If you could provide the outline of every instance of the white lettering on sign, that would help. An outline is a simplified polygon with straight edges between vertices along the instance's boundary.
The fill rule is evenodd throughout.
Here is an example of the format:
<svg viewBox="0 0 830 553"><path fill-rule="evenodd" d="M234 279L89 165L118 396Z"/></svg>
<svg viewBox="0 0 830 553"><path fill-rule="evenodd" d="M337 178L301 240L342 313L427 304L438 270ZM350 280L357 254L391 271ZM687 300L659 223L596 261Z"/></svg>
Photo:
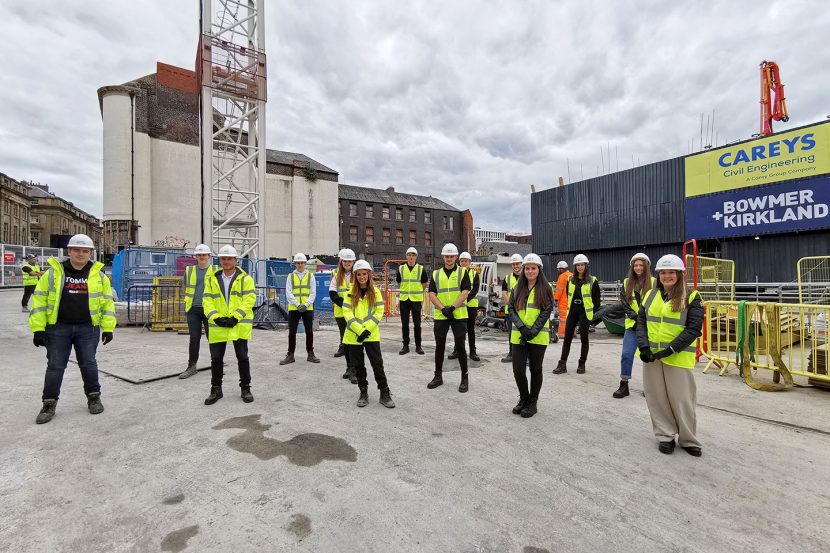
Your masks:
<svg viewBox="0 0 830 553"><path fill-rule="evenodd" d="M814 203L813 190L801 190L775 194L765 195L734 201L723 201L722 210L714 213L711 217L722 224L724 228L734 228L792 221L821 219L827 217L830 209L826 203Z"/></svg>

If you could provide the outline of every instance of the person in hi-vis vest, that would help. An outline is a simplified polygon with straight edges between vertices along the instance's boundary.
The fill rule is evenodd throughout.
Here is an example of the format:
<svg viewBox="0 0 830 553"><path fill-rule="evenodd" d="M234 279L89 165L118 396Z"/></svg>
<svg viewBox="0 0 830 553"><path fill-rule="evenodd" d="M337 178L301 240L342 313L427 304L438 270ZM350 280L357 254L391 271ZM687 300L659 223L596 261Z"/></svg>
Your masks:
<svg viewBox="0 0 830 553"><path fill-rule="evenodd" d="M357 384L357 378L349 357L346 353L346 347L343 341L346 324L343 312L343 304L350 291L352 276L352 269L356 259L356 254L352 249L344 248L338 254L338 266L332 271L329 289L329 295L332 302L335 320L339 330L341 342L333 357L344 357L346 361L346 370L342 376L343 379L348 379L352 384Z"/></svg>
<svg viewBox="0 0 830 553"><path fill-rule="evenodd" d="M519 254L512 254L511 259L512 273L504 278L502 285L502 304L504 305L506 330L508 335L508 353L501 359L502 363L512 363L512 345L509 339L511 332L512 325L511 318L508 316L509 312L509 296L519 279L522 271L522 267L523 257Z"/></svg>
<svg viewBox="0 0 830 553"><path fill-rule="evenodd" d="M573 273L568 270L568 265L566 261L562 260L557 263L558 276L556 280L554 296L554 301L557 305L559 320L557 334L559 338L563 338L564 336L568 310L568 303L567 288L568 282Z"/></svg>
<svg viewBox="0 0 830 553"><path fill-rule="evenodd" d="M43 273L36 262L37 258L33 253L26 256L27 262L21 267L22 277L22 282L24 290L22 301L22 312L29 312L28 305L29 300L34 292L38 282L39 278Z"/></svg>
<svg viewBox="0 0 830 553"><path fill-rule="evenodd" d="M574 273L568 283L568 313L564 341L557 367L552 370L553 374L560 374L567 373L567 362L572 342L577 326L579 326L581 342L581 349L576 373L581 374L586 373L586 363L589 350L589 325L596 325L598 321L594 319L595 312L600 308L601 298L601 292L598 279L590 273L589 259L583 254L577 254L574 259Z"/></svg>
<svg viewBox="0 0 830 553"><path fill-rule="evenodd" d="M477 293L480 287L480 277L478 272L472 268L472 261L470 253L465 251L460 254L459 259L459 264L464 270L471 286L470 293L466 302L467 310L467 338L469 346L469 359L476 361L481 361L476 351L475 328L478 312L479 300L478 302ZM456 359L458 355L454 348L448 359Z"/></svg>
<svg viewBox="0 0 830 553"><path fill-rule="evenodd" d="M625 329L621 354L621 360L620 387L611 395L618 399L630 395L628 383L632 375L634 357L637 353L636 321L642 299L646 296L655 285L655 280L650 271L650 258L644 253L637 253L631 258L628 275L623 281L623 285L620 294L620 301L625 313Z"/></svg>
<svg viewBox="0 0 830 553"><path fill-rule="evenodd" d="M307 361L313 363L320 363L319 358L315 355L313 347L313 312L316 295L316 281L314 273L306 270L307 257L301 253L297 253L294 257L295 271L288 275L286 282L286 298L289 310L288 317L289 328L288 351L284 359L278 364L283 365L295 362L294 356L297 332L300 320L303 322L306 341Z"/></svg>
<svg viewBox="0 0 830 553"><path fill-rule="evenodd" d="M399 352L400 356L409 353L409 322L411 313L414 330L414 338L416 353L420 355L424 354L421 344L421 315L424 296L424 291L428 281L427 273L422 265L417 263L418 251L413 247L409 247L406 252L407 263L399 266L396 275L396 280L399 285L399 299L403 346Z"/></svg>
<svg viewBox="0 0 830 553"><path fill-rule="evenodd" d="M206 244L198 244L194 250L194 254L197 264L186 266L183 282L185 293L185 308L189 337L189 353L187 369L179 375L180 380L195 375L198 371L197 364L199 359L201 335L204 327L205 336L209 339L209 324L202 305L205 284L205 280L209 274L215 274L220 268L211 264L211 250Z"/></svg>

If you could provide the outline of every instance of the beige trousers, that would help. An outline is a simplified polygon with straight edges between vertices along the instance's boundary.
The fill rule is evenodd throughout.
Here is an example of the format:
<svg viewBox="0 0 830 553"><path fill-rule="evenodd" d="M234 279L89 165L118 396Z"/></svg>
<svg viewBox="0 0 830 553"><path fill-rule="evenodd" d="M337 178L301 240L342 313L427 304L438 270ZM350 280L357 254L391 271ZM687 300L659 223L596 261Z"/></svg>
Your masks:
<svg viewBox="0 0 830 553"><path fill-rule="evenodd" d="M666 365L660 359L650 363L644 363L643 377L646 402L651 416L655 437L660 441L671 441L678 434L678 444L682 447L694 446L702 447L696 436L696 387L693 371Z"/></svg>

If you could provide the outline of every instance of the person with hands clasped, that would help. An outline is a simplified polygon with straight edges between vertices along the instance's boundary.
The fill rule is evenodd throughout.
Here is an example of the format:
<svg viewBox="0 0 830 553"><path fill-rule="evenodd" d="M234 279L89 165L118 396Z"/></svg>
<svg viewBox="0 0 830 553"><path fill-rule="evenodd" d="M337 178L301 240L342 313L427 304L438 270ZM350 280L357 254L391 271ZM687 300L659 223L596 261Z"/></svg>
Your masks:
<svg viewBox="0 0 830 553"><path fill-rule="evenodd" d="M380 333L379 324L384 312L384 304L382 292L374 286L371 264L364 260L359 260L354 265L352 287L342 306L346 327L343 339L346 349L346 354L355 370L360 394L356 405L361 408L368 404L368 385L364 354L364 350L369 359L380 394L379 402L387 408L395 408L386 379L380 345Z"/></svg>
<svg viewBox="0 0 830 553"><path fill-rule="evenodd" d="M316 281L313 273L306 270L307 257L302 253L297 253L294 257L295 270L286 278L286 300L289 305L288 321L289 325L288 351L284 359L280 361L280 365L295 363L294 355L296 344L297 330L301 319L303 322L306 339L307 361L313 363L320 363L313 349L313 308L316 295Z"/></svg>
<svg viewBox="0 0 830 553"><path fill-rule="evenodd" d="M91 255L95 248L93 241L86 235L78 234L71 237L67 247L68 259L62 263L53 258L48 259L49 268L39 279L33 293L32 306L28 321L29 326L33 333L33 343L36 347L45 346L47 354L47 366L42 397L43 406L36 419L37 425L49 422L54 416L64 374L73 348L82 377L90 414L100 414L105 410L101 402L96 355L100 333L101 344L105 345L112 341L116 322L116 315L110 281L102 271L103 263L90 261Z"/></svg>
<svg viewBox="0 0 830 553"><path fill-rule="evenodd" d="M338 254L338 266L332 272L329 290L329 295L332 302L335 319L340 335L340 344L334 357L344 356L346 360L346 370L341 378L348 379L355 385L357 382L354 370L346 353L346 349L343 339L346 326L342 306L350 291L352 276L352 268L356 259L355 251L345 247Z"/></svg>
<svg viewBox="0 0 830 553"><path fill-rule="evenodd" d="M601 291L597 277L593 276L590 271L589 260L584 254L577 254L574 259L574 272L568 281L567 288L568 312L565 330L564 341L557 367L552 371L553 375L567 373L567 362L572 342L577 326L579 327L581 343L581 349L576 373L581 374L586 373L586 363L589 350L589 325L596 325L599 321L594 319L595 310L600 307L601 297Z"/></svg>
<svg viewBox="0 0 830 553"><path fill-rule="evenodd" d="M655 285L655 280L650 271L650 258L644 253L637 253L631 258L628 276L623 281L623 285L620 294L620 301L626 316L624 325L625 329L621 355L621 379L619 388L613 394L613 398L622 398L630 395L628 383L632 375L634 357L637 351L636 320L643 297L647 295Z"/></svg>
<svg viewBox="0 0 830 553"><path fill-rule="evenodd" d="M550 341L550 316L554 308L553 295L550 286L542 272L543 265L541 259L537 254L530 253L523 260L523 271L511 294L509 316L512 321L512 329L510 339L512 346L512 358L514 377L519 390L520 398L512 412L526 418L532 417L537 411L537 402L543 379L542 365L545 353ZM530 389L526 375L526 365L528 359L531 373Z"/></svg>
<svg viewBox="0 0 830 553"><path fill-rule="evenodd" d="M660 452L670 455L675 448L675 435L679 445L691 455L697 457L702 455L701 444L696 436L696 388L693 370L695 366L697 339L701 336L704 317L703 302L697 290L690 290L685 282L685 265L677 255L665 255L659 259L655 267L659 277L657 284L645 297L637 318L636 331L641 360L644 364L643 376L645 396Z"/></svg>
<svg viewBox="0 0 830 553"><path fill-rule="evenodd" d="M254 280L236 265L238 256L236 249L232 246L226 245L219 249L218 256L222 269L207 275L202 302L204 311L210 325L209 342L211 358L211 389L209 397L204 400L205 405L212 405L222 398L223 362L227 344L232 342L237 359L242 401L249 403L254 401L250 388L251 382L250 363L248 355L248 342L252 336L253 314L253 307L256 301L256 290Z"/></svg>

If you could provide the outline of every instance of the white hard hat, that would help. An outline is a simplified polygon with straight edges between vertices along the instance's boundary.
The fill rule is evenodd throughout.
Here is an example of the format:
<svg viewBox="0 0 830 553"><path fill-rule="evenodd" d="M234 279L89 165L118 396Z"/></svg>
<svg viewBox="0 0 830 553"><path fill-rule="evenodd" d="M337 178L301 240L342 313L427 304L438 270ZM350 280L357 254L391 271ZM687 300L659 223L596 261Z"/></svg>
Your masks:
<svg viewBox="0 0 830 553"><path fill-rule="evenodd" d="M579 263L583 263L588 264L589 262L588 257L583 254L579 254L574 257L574 262L573 260L574 265L578 264Z"/></svg>
<svg viewBox="0 0 830 553"><path fill-rule="evenodd" d="M661 257L657 262L655 269L656 271L665 270L672 270L685 271L686 269L684 262L677 255L669 254Z"/></svg>
<svg viewBox="0 0 830 553"><path fill-rule="evenodd" d="M358 260L354 265L353 269L353 273L359 270L366 270L371 271L373 270L371 265L365 260Z"/></svg>
<svg viewBox="0 0 830 553"><path fill-rule="evenodd" d="M205 244L200 244L195 247L194 252L194 256L200 254L206 254L210 255L211 251L209 247Z"/></svg>
<svg viewBox="0 0 830 553"><path fill-rule="evenodd" d="M522 263L523 261L523 257L519 254L513 254L511 257L511 263Z"/></svg>
<svg viewBox="0 0 830 553"><path fill-rule="evenodd" d="M35 258L36 260L37 256L34 254L29 253L31 254L26 255L26 259L30 259Z"/></svg>
<svg viewBox="0 0 830 553"><path fill-rule="evenodd" d="M639 259L643 260L646 264L650 265L650 258L644 253L640 252L638 253L637 253L632 257L630 261L630 265L633 266L634 262Z"/></svg>
<svg viewBox="0 0 830 553"><path fill-rule="evenodd" d="M67 248L71 248L73 247L95 249L94 243L90 237L84 234L76 234L71 237L67 244Z"/></svg>
<svg viewBox="0 0 830 553"><path fill-rule="evenodd" d="M531 253L525 256L522 262L523 266L529 264L537 264L540 269L544 267L541 258L537 254Z"/></svg>
<svg viewBox="0 0 830 553"><path fill-rule="evenodd" d="M466 251L465 251L460 254L459 259L466 259L471 261L472 259L470 253Z"/></svg>
<svg viewBox="0 0 830 553"><path fill-rule="evenodd" d="M417 249L413 247L409 247L406 251L406 254L408 254L412 253L416 255L418 255L418 253Z"/></svg>
<svg viewBox="0 0 830 553"><path fill-rule="evenodd" d="M348 261L354 261L356 258L355 252L352 249L346 248L340 250L338 256L341 260ZM296 256L295 259L296 262Z"/></svg>
<svg viewBox="0 0 830 553"><path fill-rule="evenodd" d="M296 253L293 258L293 262L307 262L307 257L302 253Z"/></svg>
<svg viewBox="0 0 830 553"><path fill-rule="evenodd" d="M218 252L218 257L222 258L223 257L231 257L238 258L238 253L234 246L229 245L225 245L220 248Z"/></svg>
<svg viewBox="0 0 830 553"><path fill-rule="evenodd" d="M563 260L562 260L557 263L557 269L568 269L568 267L569 267L567 262Z"/></svg>
<svg viewBox="0 0 830 553"><path fill-rule="evenodd" d="M443 246L441 253L442 256L457 256L459 252L455 245L451 243L448 243Z"/></svg>

